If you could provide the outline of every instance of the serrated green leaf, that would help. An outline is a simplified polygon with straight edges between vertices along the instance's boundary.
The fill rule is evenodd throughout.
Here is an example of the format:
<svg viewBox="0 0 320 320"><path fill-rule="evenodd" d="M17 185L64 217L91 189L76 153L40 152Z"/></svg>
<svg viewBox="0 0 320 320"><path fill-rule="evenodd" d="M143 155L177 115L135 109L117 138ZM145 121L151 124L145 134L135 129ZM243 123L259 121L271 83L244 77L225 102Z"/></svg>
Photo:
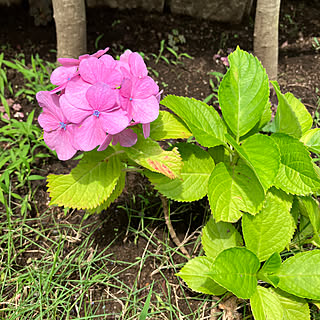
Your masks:
<svg viewBox="0 0 320 320"><path fill-rule="evenodd" d="M214 162L208 153L199 147L189 143L181 143L176 145L182 158L183 162L180 178L172 179L156 173L150 172L146 172L146 175L157 190L162 194L171 199L178 201L194 201L203 198L208 192L208 181L211 173L214 167Z"/></svg>
<svg viewBox="0 0 320 320"><path fill-rule="evenodd" d="M240 137L247 133L260 121L269 97L269 92L268 77L263 67L257 58L250 54L237 48L236 51L229 55L228 59L230 64L230 68L224 77L219 88L219 102L224 119L238 141Z"/></svg>
<svg viewBox="0 0 320 320"><path fill-rule="evenodd" d="M313 251L302 252L295 255L286 260L282 265L278 273L277 274L280 279L278 287L283 290L289 293L302 298L307 298L311 299L320 300L320 250L311 250Z"/></svg>
<svg viewBox="0 0 320 320"><path fill-rule="evenodd" d="M236 142L230 135L226 134L228 140L238 153L240 156L254 172L258 178L265 191L269 189L273 184L273 182L278 172L280 164L280 152L276 143L268 136L260 134L256 134L244 140L240 147Z"/></svg>
<svg viewBox="0 0 320 320"><path fill-rule="evenodd" d="M311 115L301 101L295 97L292 93L288 92L284 95L284 96L292 109L295 113L298 119L301 129L302 135L312 128L313 120Z"/></svg>
<svg viewBox="0 0 320 320"><path fill-rule="evenodd" d="M214 109L203 102L190 98L168 95L160 102L162 104L170 109L178 115L186 124L188 126L198 142L203 146L208 147L213 147L217 145L225 144L225 140L224 135L226 130L225 126L218 113Z"/></svg>
<svg viewBox="0 0 320 320"><path fill-rule="evenodd" d="M278 144L281 156L281 162L279 170L274 183L276 187L281 189L288 193L299 195L307 195L320 190L320 180L313 166L310 155L303 143L288 135L284 134L274 134L270 137Z"/></svg>
<svg viewBox="0 0 320 320"><path fill-rule="evenodd" d="M208 276L210 272L211 267L213 263L213 260L207 257L197 257L188 261L187 263L180 271L177 275L183 279L191 289L197 292L214 295L221 295L225 293L226 289L217 284L217 283Z"/></svg>
<svg viewBox="0 0 320 320"><path fill-rule="evenodd" d="M259 260L253 252L243 247L236 247L234 248L230 248L223 251L218 255L211 266L209 274L211 278L223 287L235 294L238 298L246 299L251 298L257 287L257 271L259 270L260 264Z"/></svg>
<svg viewBox="0 0 320 320"><path fill-rule="evenodd" d="M242 221L243 234L246 245L247 248L256 254L260 261L264 261L270 257L275 252L281 252L291 240L294 232L294 222L289 210L287 208L283 201L268 191L262 210L254 216L248 214L244 214Z"/></svg>
<svg viewBox="0 0 320 320"><path fill-rule="evenodd" d="M270 291L271 290L260 286L258 286L256 291L250 299L250 303L252 312L255 320L283 320L284 312L280 302L277 296Z"/></svg>
<svg viewBox="0 0 320 320"><path fill-rule="evenodd" d="M280 280L278 276L274 275L280 269L281 265L281 258L279 253L275 252L270 256L259 271L258 274L258 279L259 279L266 282L272 284L276 288Z"/></svg>
<svg viewBox="0 0 320 320"><path fill-rule="evenodd" d="M235 228L232 224L224 222L220 222L216 223L214 219L211 217L207 224L202 230L202 235L201 239L204 250L207 256L214 259L220 252L224 250L229 248L243 245L243 241L241 236L239 232Z"/></svg>
<svg viewBox="0 0 320 320"><path fill-rule="evenodd" d="M308 197L298 197L298 198L300 213L305 216L309 218L314 231L314 240L318 243L316 244L320 245L320 239L319 235L320 231L320 213L319 202L315 199L310 196Z"/></svg>
<svg viewBox="0 0 320 320"><path fill-rule="evenodd" d="M279 300L283 310L283 320L310 320L310 312L309 307L307 301L301 298L299 298L290 294L279 289L270 289L270 290L277 298Z"/></svg>
<svg viewBox="0 0 320 320"><path fill-rule="evenodd" d="M111 195L120 176L121 165L118 156L113 154L114 150L110 147L102 152L92 151L85 154L83 158L75 168L67 175L48 175L48 189L51 198L50 205L55 204L71 208L84 209L91 209L99 205L106 200Z"/></svg>
<svg viewBox="0 0 320 320"><path fill-rule="evenodd" d="M179 138L183 139L188 138L192 135L187 126L183 122L183 121L174 115L166 111L160 111L158 118L155 121L151 123L150 128L150 138L157 141L168 139L179 139Z"/></svg>
<svg viewBox="0 0 320 320"><path fill-rule="evenodd" d="M304 143L306 146L311 152L320 153L320 128L316 128L308 131L301 137L300 141Z"/></svg>
<svg viewBox="0 0 320 320"><path fill-rule="evenodd" d="M265 196L263 188L251 168L246 165L243 160L239 159L237 165L233 166L223 163L219 163L214 169L209 179L208 188L208 195L210 206L213 216L217 222L221 221L230 222L235 222L242 216L243 212L247 212L254 214L260 210Z"/></svg>
<svg viewBox="0 0 320 320"><path fill-rule="evenodd" d="M88 210L88 214L99 213L102 211L107 209L121 194L122 193L125 186L125 182L126 172L122 170L119 178L114 189L109 197L101 204L95 208Z"/></svg>
<svg viewBox="0 0 320 320"><path fill-rule="evenodd" d="M138 139L137 143L133 146L129 148L123 148L123 149L131 160L148 169L155 172L160 173L172 179L180 177L181 169L183 165L180 155L175 147L172 151L165 151L161 148L157 142L150 139L151 138L146 139L140 134L138 134Z"/></svg>
<svg viewBox="0 0 320 320"><path fill-rule="evenodd" d="M270 81L273 85L277 95L279 101L275 118L275 128L277 133L284 133L299 139L302 135L302 129L297 115L290 105L285 96L282 94L275 81Z"/></svg>

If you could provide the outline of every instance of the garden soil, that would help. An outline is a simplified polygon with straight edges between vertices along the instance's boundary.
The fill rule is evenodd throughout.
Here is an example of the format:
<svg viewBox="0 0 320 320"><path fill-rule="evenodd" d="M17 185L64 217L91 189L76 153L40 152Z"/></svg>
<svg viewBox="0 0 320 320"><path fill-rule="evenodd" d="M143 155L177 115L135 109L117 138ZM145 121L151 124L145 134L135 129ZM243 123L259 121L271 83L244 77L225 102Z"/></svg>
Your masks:
<svg viewBox="0 0 320 320"><path fill-rule="evenodd" d="M203 100L213 92L210 84L210 80L217 86L217 79L211 72L225 73L227 69L222 58L238 46L245 50L253 52L253 14L240 25L219 24L212 21L199 20L184 16L178 16L170 14L149 13L138 10L118 10L106 8L87 9L88 52L92 53L102 48L110 47L109 53L115 56L120 54L126 49L142 52L149 58L145 61L150 69L150 74L158 83L163 95L174 94ZM41 222L42 226L49 227L60 221L76 225L83 223L88 224L88 234L94 226L99 226L94 233L95 243L101 250L109 245L108 253L112 253L117 260L132 262L143 255L146 247L158 255L166 248L161 247L161 241L155 245L150 245L148 238L138 235L137 230L143 231L141 224L142 218L156 217L152 225L148 219L149 229L157 239L166 239L168 231L164 222L160 199L146 180L140 174L130 174L123 194L107 211L91 216L83 222L84 211L75 211L64 214L62 209L55 207L48 207L49 199L45 181L33 181L33 188L37 188L29 217L39 217L46 211L52 213L51 217ZM290 91L305 104L314 117L319 106L320 74L320 51L313 38L318 37L320 43L320 1L293 1L283 0L281 8L279 46L279 82L282 92ZM9 60L23 53L29 63L31 55L39 54L42 59L53 62L55 58L56 39L54 24L51 20L46 26L35 26L25 7L0 7L0 48L5 54L4 59ZM162 292L167 299L174 299L182 293L177 278L170 269L159 270L151 256L142 267L137 287L142 289L155 280L154 292ZM208 211L206 199L190 205L185 205L181 211L181 205L173 203L171 208L180 210L173 218L173 225L181 241L188 235L193 235L195 240L205 219L204 213ZM51 157L47 162L39 162L33 173L42 175L67 173L76 165L76 161L63 162ZM121 297L121 292L106 292L105 288L97 286L93 294L97 300L111 294L116 297L107 307L120 313L121 305L116 298ZM22 110L26 115L35 109L38 116L41 108L34 102L30 102L22 96L15 98L8 94L7 98L12 98L23 106ZM177 54L186 53L193 59L182 56L178 59L166 49L162 53L163 58L159 57L160 45L163 40L168 44L169 39L173 39ZM141 266L137 265L125 273L119 273L120 280L132 287ZM13 85L16 93L23 84L23 78L12 70L8 70L8 79ZM177 264L187 262L181 254L175 253L170 263ZM137 211L135 215L129 222L128 207ZM197 300L189 300L191 308L195 309L199 306ZM109 266L115 272L119 271L124 265ZM27 263L28 257L20 257L19 264ZM188 308L182 299L179 307L183 310ZM140 290L141 298L147 294L148 290ZM194 292L186 290L188 297L194 297ZM200 245L191 254L198 255ZM167 282L175 289L168 291ZM218 105L214 102L214 107L218 109ZM194 244L187 248L192 250ZM161 274L165 274L166 282ZM21 190L22 195L27 190Z"/></svg>

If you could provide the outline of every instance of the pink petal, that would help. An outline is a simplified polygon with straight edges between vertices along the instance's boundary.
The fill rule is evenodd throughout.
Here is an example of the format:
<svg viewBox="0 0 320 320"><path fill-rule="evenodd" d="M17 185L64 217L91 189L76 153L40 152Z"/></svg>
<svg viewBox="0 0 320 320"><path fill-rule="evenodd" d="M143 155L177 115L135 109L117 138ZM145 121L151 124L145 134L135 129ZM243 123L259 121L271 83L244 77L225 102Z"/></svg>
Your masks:
<svg viewBox="0 0 320 320"><path fill-rule="evenodd" d="M105 54L109 49L109 47L106 48L102 50L100 50L90 56L98 58Z"/></svg>
<svg viewBox="0 0 320 320"><path fill-rule="evenodd" d="M51 149L56 151L59 159L62 160L67 160L73 157L77 150L73 147L72 143L73 137L73 129L68 127L67 125L66 130L62 129L58 129L55 131L48 132L44 132L44 133L43 137L45 142L48 146Z"/></svg>
<svg viewBox="0 0 320 320"><path fill-rule="evenodd" d="M78 59L68 58L59 58L57 59L60 64L65 67L79 66L77 65L79 65L79 61Z"/></svg>
<svg viewBox="0 0 320 320"><path fill-rule="evenodd" d="M115 145L119 142L120 145L124 147L130 147L136 144L138 137L137 139L137 134L131 129L126 129L121 132L120 133L113 136L113 143L111 144Z"/></svg>
<svg viewBox="0 0 320 320"><path fill-rule="evenodd" d="M141 78L146 77L148 73L148 71L143 59L138 53L135 52L129 55L128 61L130 68L131 73L136 77Z"/></svg>
<svg viewBox="0 0 320 320"><path fill-rule="evenodd" d="M101 62L98 58L92 57L88 57L90 58L85 59L80 62L79 68L79 72L83 80L90 83L90 84L94 84L98 82L105 82L105 81L108 77L107 73L107 69L102 61Z"/></svg>
<svg viewBox="0 0 320 320"><path fill-rule="evenodd" d="M139 99L142 99L150 97L152 95L156 95L159 91L159 87L151 77L148 76L142 79L136 79L133 81L132 90L132 97Z"/></svg>
<svg viewBox="0 0 320 320"><path fill-rule="evenodd" d="M142 125L144 137L146 140L150 135L150 123L147 123Z"/></svg>
<svg viewBox="0 0 320 320"><path fill-rule="evenodd" d="M132 51L128 49L120 56L120 61L123 62L128 63L129 56L131 55Z"/></svg>
<svg viewBox="0 0 320 320"><path fill-rule="evenodd" d="M78 108L85 110L91 109L91 108L86 98L86 93L87 91L91 86L92 85L82 80L80 76L76 76L68 82L67 87L66 85L65 93L68 100L69 101Z"/></svg>
<svg viewBox="0 0 320 320"><path fill-rule="evenodd" d="M132 107L132 101L129 100L129 98L127 98L120 96L120 105L122 110L126 112L127 112L129 118L132 119L133 110Z"/></svg>
<svg viewBox="0 0 320 320"><path fill-rule="evenodd" d="M106 135L106 131L102 127L102 123L101 119L94 116L90 116L84 120L81 126L75 130L75 141L83 151L88 151L92 150L99 145L102 144L105 139Z"/></svg>
<svg viewBox="0 0 320 320"><path fill-rule="evenodd" d="M59 86L65 83L73 77L77 72L77 68L76 66L66 67L62 66L57 68L52 72L50 79L51 83Z"/></svg>
<svg viewBox="0 0 320 320"><path fill-rule="evenodd" d="M132 101L133 115L133 120L140 123L145 124L149 123L153 121L158 117L159 113L159 104L155 96L150 96L149 98L145 99L135 99Z"/></svg>
<svg viewBox="0 0 320 320"><path fill-rule="evenodd" d="M101 56L99 60L103 62L107 69L111 69L111 70L115 68L116 66L116 62L111 55L107 54L106 54L102 56Z"/></svg>
<svg viewBox="0 0 320 320"><path fill-rule="evenodd" d="M65 117L60 107L59 98L60 97L47 91L40 91L36 94L36 98L40 106L41 107L42 107L44 111L49 112L55 115L55 116L59 121L66 122L67 119Z"/></svg>
<svg viewBox="0 0 320 320"><path fill-rule="evenodd" d="M77 107L70 103L66 96L67 95L62 95L60 98L61 109L68 120L73 123L78 124L80 123L89 116L92 115L93 111L90 107L86 110L85 109L81 109Z"/></svg>
<svg viewBox="0 0 320 320"><path fill-rule="evenodd" d="M12 105L12 108L16 111L20 111L22 107L19 103L16 103Z"/></svg>
<svg viewBox="0 0 320 320"><path fill-rule="evenodd" d="M129 98L131 97L132 89L132 81L129 79L127 78L123 80L120 90L120 95L124 97Z"/></svg>
<svg viewBox="0 0 320 320"><path fill-rule="evenodd" d="M89 88L86 94L87 101L88 101L92 108L92 109L100 111L107 111L114 108L115 107L116 99L115 93L113 91L107 84L101 83L97 83Z"/></svg>
<svg viewBox="0 0 320 320"><path fill-rule="evenodd" d="M60 120L54 113L47 111L47 112L45 111L41 113L38 118L38 121L40 125L44 130L45 131L49 132L58 129L60 126Z"/></svg>
<svg viewBox="0 0 320 320"><path fill-rule="evenodd" d="M126 128L129 124L130 120L127 115L123 110L119 109L114 111L106 113L102 111L99 117L99 120L101 120L101 124L103 128L104 131L110 134L116 134L120 132Z"/></svg>
<svg viewBox="0 0 320 320"><path fill-rule="evenodd" d="M113 137L113 135L107 134L107 135L105 139L101 144L99 148L98 147L97 151L102 151L106 149L110 144L111 141Z"/></svg>

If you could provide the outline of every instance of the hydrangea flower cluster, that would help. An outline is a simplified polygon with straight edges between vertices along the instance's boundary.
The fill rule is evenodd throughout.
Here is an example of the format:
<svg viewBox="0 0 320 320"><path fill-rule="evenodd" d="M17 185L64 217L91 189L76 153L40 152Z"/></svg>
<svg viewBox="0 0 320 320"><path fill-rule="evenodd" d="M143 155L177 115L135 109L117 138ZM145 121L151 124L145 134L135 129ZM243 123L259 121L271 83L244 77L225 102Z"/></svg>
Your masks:
<svg viewBox="0 0 320 320"><path fill-rule="evenodd" d="M60 160L67 160L73 157L78 150L89 151L99 146L98 151L106 149L110 143L114 145L118 143L122 146L129 147L137 143L137 135L130 127L137 124L142 124L145 139L150 135L150 123L158 117L160 96L159 87L152 78L148 76L147 68L142 58L138 53L127 50L121 55L120 60L114 60L111 55L106 54L109 47L92 55L82 55L77 59L61 58L57 60L63 65L55 69L49 80L58 87L51 91L41 91L37 93L36 98L43 110L38 119L40 125L44 131L44 140L51 149L56 151Z"/></svg>

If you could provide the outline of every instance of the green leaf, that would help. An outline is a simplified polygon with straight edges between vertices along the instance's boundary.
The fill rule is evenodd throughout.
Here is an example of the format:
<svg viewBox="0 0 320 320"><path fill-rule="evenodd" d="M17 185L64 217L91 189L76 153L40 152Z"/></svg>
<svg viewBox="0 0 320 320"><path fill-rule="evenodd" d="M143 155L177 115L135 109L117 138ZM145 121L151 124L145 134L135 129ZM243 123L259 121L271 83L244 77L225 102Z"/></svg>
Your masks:
<svg viewBox="0 0 320 320"><path fill-rule="evenodd" d="M181 277L193 291L213 295L221 295L225 293L226 289L217 284L217 283L208 276L213 263L213 260L207 257L197 257L188 261L186 265L181 269L177 276Z"/></svg>
<svg viewBox="0 0 320 320"><path fill-rule="evenodd" d="M244 299L252 298L251 297L257 289L257 278L256 276L260 266L259 260L253 252L243 247L237 247L233 248L230 248L223 251L218 255L210 269L210 277L220 285L233 293L238 297Z"/></svg>
<svg viewBox="0 0 320 320"><path fill-rule="evenodd" d="M76 168L73 169L70 174L64 175L48 175L48 189L51 199L50 205L55 204L71 208L84 209L91 209L99 205L106 200L111 195L120 176L121 168L119 157L113 154L114 150L110 147L102 152L92 151L85 154L83 158L79 163Z"/></svg>
<svg viewBox="0 0 320 320"><path fill-rule="evenodd" d="M311 152L320 153L320 128L316 128L308 131L301 137L300 141L304 143L306 146Z"/></svg>
<svg viewBox="0 0 320 320"><path fill-rule="evenodd" d="M315 199L310 196L308 197L298 197L299 205L300 210L301 214L309 218L314 231L314 240L318 243L316 244L320 245L320 239L319 235L320 231L320 213L319 202Z"/></svg>
<svg viewBox="0 0 320 320"><path fill-rule="evenodd" d="M272 85L273 85L277 95L279 101L275 118L275 127L277 133L284 133L294 137L299 138L302 136L302 129L297 115L290 105L285 96L282 94L275 81L271 81Z"/></svg>
<svg viewBox="0 0 320 320"><path fill-rule="evenodd" d="M295 113L298 119L298 121L300 125L302 134L306 133L309 129L311 129L313 122L312 116L311 115L301 101L295 97L292 93L288 92L284 95L284 96L292 109Z"/></svg>
<svg viewBox="0 0 320 320"><path fill-rule="evenodd" d="M262 210L257 215L253 216L249 214L244 214L242 221L243 234L246 245L247 248L256 254L260 261L264 261L270 257L275 252L281 252L291 240L294 232L294 222L289 210L287 208L281 199L269 192L268 191Z"/></svg>
<svg viewBox="0 0 320 320"><path fill-rule="evenodd" d="M225 140L224 135L226 130L225 126L218 113L213 108L202 102L194 99L169 95L160 102L162 104L170 109L178 115L186 124L188 126L198 142L203 146L208 147L213 147L217 145L225 144Z"/></svg>
<svg viewBox="0 0 320 320"><path fill-rule="evenodd" d="M182 178L170 179L160 174L150 172L146 172L146 175L157 190L162 194L171 199L178 201L194 201L203 198L208 192L208 181L211 173L214 167L214 162L208 153L196 145L188 143L181 143L176 145L183 160L183 165L180 176Z"/></svg>
<svg viewBox="0 0 320 320"><path fill-rule="evenodd" d="M180 139L188 138L192 135L187 126L183 122L183 121L174 115L166 111L160 111L158 118L153 122L151 123L150 128L150 138L157 141L168 139L177 139L182 138Z"/></svg>
<svg viewBox="0 0 320 320"><path fill-rule="evenodd" d="M277 296L270 291L272 290L259 286L258 286L256 291L250 299L250 303L252 312L255 320L282 320L284 315L284 311L280 302Z"/></svg>
<svg viewBox="0 0 320 320"><path fill-rule="evenodd" d="M278 276L274 275L280 269L281 265L281 258L279 253L275 252L270 256L259 271L258 274L258 279L266 282L272 284L276 288L280 280Z"/></svg>
<svg viewBox="0 0 320 320"><path fill-rule="evenodd" d="M275 186L283 190L288 193L300 195L307 195L317 191L320 189L320 180L313 166L310 155L305 146L301 142L294 138L285 134L274 134L270 137L277 143L280 150L281 158L281 163L275 182Z"/></svg>
<svg viewBox="0 0 320 320"><path fill-rule="evenodd" d="M179 177L183 163L176 147L171 151L165 151L160 147L158 143L150 139L151 138L146 139L140 134L138 134L138 139L137 143L133 146L129 148L122 148L126 153L130 159L134 161L140 165L152 171L160 173L172 179Z"/></svg>
<svg viewBox="0 0 320 320"><path fill-rule="evenodd" d="M224 222L220 222L216 223L214 219L211 217L207 224L202 230L202 235L201 239L205 254L209 257L214 259L220 252L224 250L229 248L243 245L243 241L241 236L239 232L235 228L232 224Z"/></svg>
<svg viewBox="0 0 320 320"><path fill-rule="evenodd" d="M282 307L283 311L284 314L282 319L285 320L310 320L310 312L309 307L307 301L301 298L299 298L290 294L279 289L270 289L270 290L277 298L279 300Z"/></svg>
<svg viewBox="0 0 320 320"><path fill-rule="evenodd" d="M273 184L275 178L278 172L280 164L280 152L276 143L268 136L260 134L256 134L247 138L240 147L236 142L230 135L226 134L227 139L239 154L242 159L247 163L257 176L265 191L269 189Z"/></svg>
<svg viewBox="0 0 320 320"><path fill-rule="evenodd" d="M295 255L286 260L282 265L278 273L277 274L280 279L278 287L283 290L294 295L299 297L320 300L320 250L311 250L313 251L302 252Z"/></svg>
<svg viewBox="0 0 320 320"><path fill-rule="evenodd" d="M263 67L257 58L250 54L237 48L236 51L229 55L228 59L230 64L230 68L224 77L219 88L219 102L224 119L238 141L240 137L244 135L252 129L260 121L269 97L269 92L268 77Z"/></svg>
<svg viewBox="0 0 320 320"><path fill-rule="evenodd" d="M125 182L126 172L122 170L119 178L114 189L109 197L102 203L98 206L90 210L87 210L89 214L89 215L95 213L99 213L102 211L107 209L121 194L122 193L125 186Z"/></svg>
<svg viewBox="0 0 320 320"><path fill-rule="evenodd" d="M208 196L211 209L213 216L217 222L222 220L228 222L235 222L242 216L243 212L247 212L254 214L260 210L265 196L263 188L252 170L245 164L243 160L239 159L237 165L233 166L223 163L219 163L213 170L209 180L208 189Z"/></svg>

